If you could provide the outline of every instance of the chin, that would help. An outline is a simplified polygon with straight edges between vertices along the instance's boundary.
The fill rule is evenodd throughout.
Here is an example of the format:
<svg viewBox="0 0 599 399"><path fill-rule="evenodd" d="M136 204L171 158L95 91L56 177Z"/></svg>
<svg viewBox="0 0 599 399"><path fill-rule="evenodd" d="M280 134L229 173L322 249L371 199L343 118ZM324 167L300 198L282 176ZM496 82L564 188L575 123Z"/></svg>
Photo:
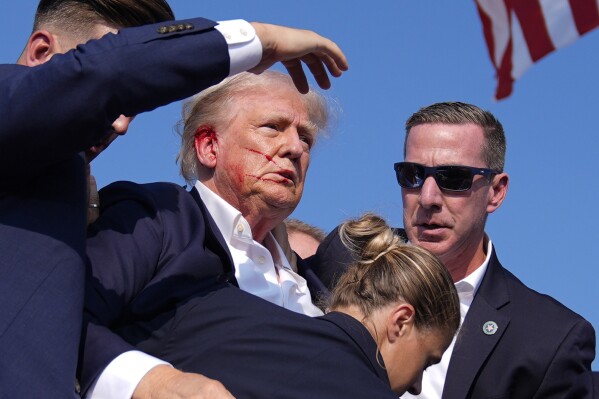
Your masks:
<svg viewBox="0 0 599 399"><path fill-rule="evenodd" d="M270 196L266 198L266 201L271 207L279 209L289 209L289 214L298 206L299 200L295 197Z"/></svg>

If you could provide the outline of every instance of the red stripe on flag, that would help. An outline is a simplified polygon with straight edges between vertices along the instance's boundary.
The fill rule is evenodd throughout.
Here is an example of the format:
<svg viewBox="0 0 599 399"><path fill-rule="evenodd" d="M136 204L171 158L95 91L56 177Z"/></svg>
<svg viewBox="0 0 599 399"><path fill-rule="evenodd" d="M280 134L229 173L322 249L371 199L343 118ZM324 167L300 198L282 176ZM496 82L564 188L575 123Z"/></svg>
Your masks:
<svg viewBox="0 0 599 399"><path fill-rule="evenodd" d="M569 0L570 6L578 32L581 35L591 30L599 25L599 8L596 0Z"/></svg>
<svg viewBox="0 0 599 399"><path fill-rule="evenodd" d="M498 69L498 65L495 64L495 44L494 37L492 29L492 21L490 17L486 14L480 6L478 2L476 2L477 9L482 22L483 28L484 37L486 42L489 54L492 62L496 70Z"/></svg>
<svg viewBox="0 0 599 399"><path fill-rule="evenodd" d="M535 62L550 52L555 50L548 32L540 4L537 0L516 0L509 2L519 20L522 31L530 53L531 59Z"/></svg>
<svg viewBox="0 0 599 399"><path fill-rule="evenodd" d="M512 94L514 80L511 73L512 71L512 54L513 44L512 40L510 40L501 60L501 64L497 72L498 83L495 95L495 99L499 100L507 97Z"/></svg>

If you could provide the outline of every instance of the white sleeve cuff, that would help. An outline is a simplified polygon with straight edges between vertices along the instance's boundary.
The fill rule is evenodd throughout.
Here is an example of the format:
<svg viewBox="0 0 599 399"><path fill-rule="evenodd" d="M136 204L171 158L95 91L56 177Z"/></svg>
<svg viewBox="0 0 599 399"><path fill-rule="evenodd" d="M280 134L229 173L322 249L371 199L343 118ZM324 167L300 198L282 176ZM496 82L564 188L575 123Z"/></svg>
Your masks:
<svg viewBox="0 0 599 399"><path fill-rule="evenodd" d="M166 364L170 364L139 351L130 351L121 354L110 363L103 371L100 376L91 387L85 399L130 399L135 389L146 373L156 366Z"/></svg>
<svg viewBox="0 0 599 399"><path fill-rule="evenodd" d="M231 20L227 21L218 21L219 25L215 27L224 37L228 45L230 60L230 70L228 76L232 76L241 72L246 71L258 65L262 57L262 45L252 25L248 22L244 20Z"/></svg>

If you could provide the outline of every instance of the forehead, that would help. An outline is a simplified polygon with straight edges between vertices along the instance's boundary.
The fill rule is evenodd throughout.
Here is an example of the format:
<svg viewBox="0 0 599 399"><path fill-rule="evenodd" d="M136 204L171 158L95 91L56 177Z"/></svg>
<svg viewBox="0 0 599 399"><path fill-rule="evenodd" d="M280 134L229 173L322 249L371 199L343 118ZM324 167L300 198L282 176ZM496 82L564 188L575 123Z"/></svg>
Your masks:
<svg viewBox="0 0 599 399"><path fill-rule="evenodd" d="M318 129L318 110L313 110L308 99L297 91L290 83L275 81L256 86L251 86L235 92L228 104L223 122L230 124L235 122L252 125L262 123L280 123L284 125L294 124L308 132L317 133Z"/></svg>
<svg viewBox="0 0 599 399"><path fill-rule="evenodd" d="M422 163L430 166L448 164L460 164L474 166L484 166L482 155L482 147L484 143L484 133L480 126L473 124L424 124L415 126L410 130L406 144L406 161Z"/></svg>

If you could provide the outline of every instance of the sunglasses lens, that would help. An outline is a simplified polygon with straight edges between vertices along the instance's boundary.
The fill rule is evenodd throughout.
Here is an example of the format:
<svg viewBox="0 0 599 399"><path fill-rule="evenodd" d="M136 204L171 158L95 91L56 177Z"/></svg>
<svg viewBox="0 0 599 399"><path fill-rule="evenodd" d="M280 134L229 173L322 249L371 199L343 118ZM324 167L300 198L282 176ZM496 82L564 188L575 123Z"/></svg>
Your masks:
<svg viewBox="0 0 599 399"><path fill-rule="evenodd" d="M412 163L399 163L396 167L396 173L398 182L401 187L408 188L416 188L421 187L424 181L425 173L424 168L420 165Z"/></svg>
<svg viewBox="0 0 599 399"><path fill-rule="evenodd" d="M445 168L441 167L437 168L435 175L435 179L439 187L446 190L455 191L466 191L471 188L473 175L469 169L458 166L450 166Z"/></svg>

